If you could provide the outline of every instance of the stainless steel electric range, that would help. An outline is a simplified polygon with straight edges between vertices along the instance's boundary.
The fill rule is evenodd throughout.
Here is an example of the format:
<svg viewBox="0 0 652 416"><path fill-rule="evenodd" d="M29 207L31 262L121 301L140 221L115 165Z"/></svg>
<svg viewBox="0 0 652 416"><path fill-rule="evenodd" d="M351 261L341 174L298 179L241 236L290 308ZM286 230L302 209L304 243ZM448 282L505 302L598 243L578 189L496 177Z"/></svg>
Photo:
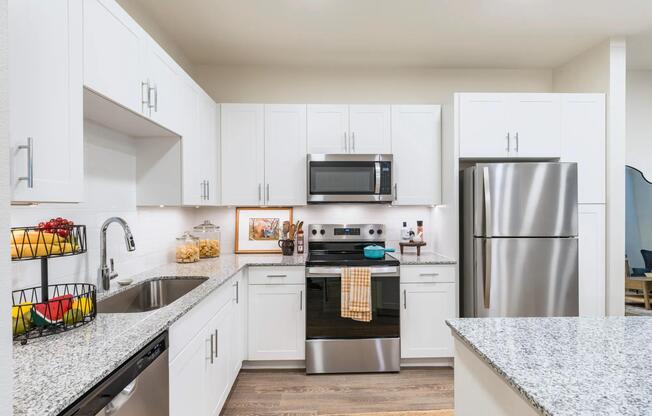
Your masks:
<svg viewBox="0 0 652 416"><path fill-rule="evenodd" d="M308 255L306 263L306 370L307 374L330 373L380 372L398 372L400 368L400 296L399 261L387 253L383 258L375 260L365 258L363 250L366 245L385 245L385 226L378 224L312 224L308 231ZM341 317L341 273L343 267L369 267L371 271L372 318L370 322L361 322Z"/></svg>

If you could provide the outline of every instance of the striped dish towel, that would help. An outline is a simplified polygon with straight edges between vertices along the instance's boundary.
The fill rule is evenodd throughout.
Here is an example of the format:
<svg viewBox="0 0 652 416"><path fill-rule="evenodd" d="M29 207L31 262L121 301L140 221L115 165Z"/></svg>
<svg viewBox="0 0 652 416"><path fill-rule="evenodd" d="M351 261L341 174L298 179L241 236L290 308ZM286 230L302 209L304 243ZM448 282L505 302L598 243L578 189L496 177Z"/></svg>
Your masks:
<svg viewBox="0 0 652 416"><path fill-rule="evenodd" d="M372 318L371 305L371 269L362 267L354 267L352 268L343 268L341 278L341 316L344 318L350 318L357 321L366 322L370 322Z"/></svg>

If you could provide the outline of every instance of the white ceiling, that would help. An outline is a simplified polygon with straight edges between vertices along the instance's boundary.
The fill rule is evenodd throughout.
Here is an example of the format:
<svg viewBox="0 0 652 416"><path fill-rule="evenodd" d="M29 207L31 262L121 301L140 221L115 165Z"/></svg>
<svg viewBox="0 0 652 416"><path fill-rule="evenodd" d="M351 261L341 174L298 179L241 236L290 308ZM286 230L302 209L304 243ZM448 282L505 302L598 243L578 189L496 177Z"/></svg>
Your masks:
<svg viewBox="0 0 652 416"><path fill-rule="evenodd" d="M652 0L134 0L180 48L193 64L314 65L357 65L522 68L545 68L558 66L584 50L612 35L629 35L652 29Z"/></svg>

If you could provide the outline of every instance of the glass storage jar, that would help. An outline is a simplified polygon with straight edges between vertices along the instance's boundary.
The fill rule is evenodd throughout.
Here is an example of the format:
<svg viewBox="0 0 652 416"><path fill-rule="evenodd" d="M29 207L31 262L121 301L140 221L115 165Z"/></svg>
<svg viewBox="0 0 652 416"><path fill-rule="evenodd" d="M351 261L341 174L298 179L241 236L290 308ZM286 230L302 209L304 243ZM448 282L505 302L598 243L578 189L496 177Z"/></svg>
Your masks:
<svg viewBox="0 0 652 416"><path fill-rule="evenodd" d="M220 235L221 237L220 227L213 224L208 220L206 220L201 224L193 227L192 235L199 240L200 258L209 258L218 257L220 254Z"/></svg>
<svg viewBox="0 0 652 416"><path fill-rule="evenodd" d="M177 238L176 251L176 263L193 263L199 261L200 256L199 241L198 239L192 236L189 232L185 232L182 236Z"/></svg>

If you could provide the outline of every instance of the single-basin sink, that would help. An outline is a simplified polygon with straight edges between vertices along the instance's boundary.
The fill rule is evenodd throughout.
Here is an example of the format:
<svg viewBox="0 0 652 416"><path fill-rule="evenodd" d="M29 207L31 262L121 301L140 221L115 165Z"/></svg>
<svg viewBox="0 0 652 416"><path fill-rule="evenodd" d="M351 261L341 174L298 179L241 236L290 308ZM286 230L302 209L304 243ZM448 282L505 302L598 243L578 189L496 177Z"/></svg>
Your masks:
<svg viewBox="0 0 652 416"><path fill-rule="evenodd" d="M150 311L164 307L172 303L198 286L208 279L200 276L190 278L181 278L175 279L159 278L141 283L122 292L115 294L97 303L97 313L134 313Z"/></svg>

